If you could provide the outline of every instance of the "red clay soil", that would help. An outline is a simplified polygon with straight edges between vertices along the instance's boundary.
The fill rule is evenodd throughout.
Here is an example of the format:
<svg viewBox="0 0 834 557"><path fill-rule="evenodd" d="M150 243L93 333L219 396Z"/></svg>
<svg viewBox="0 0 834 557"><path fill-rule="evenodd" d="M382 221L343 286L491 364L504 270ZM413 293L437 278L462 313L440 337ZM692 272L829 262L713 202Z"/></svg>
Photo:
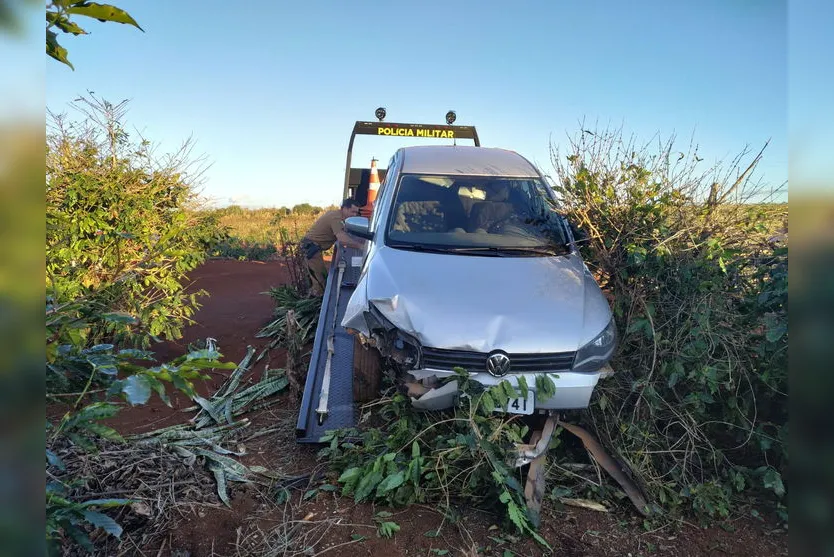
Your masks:
<svg viewBox="0 0 834 557"><path fill-rule="evenodd" d="M289 275L285 264L277 261L255 262L217 259L208 261L190 275L189 292L204 290L209 294L198 299L201 306L192 318L196 323L184 327L182 339L166 341L151 347L160 362L167 362L188 352L188 345L213 337L224 361L238 363L246 356L248 345L255 348L254 360L271 339L255 339L255 334L270 321L275 305L268 293L270 288L286 283ZM181 409L194 405L183 395L173 392L171 409L154 396L147 405L123 409L109 424L124 434L144 432L183 422L184 418ZM229 374L230 370L214 370L206 373L212 379L195 382L195 388L201 396L211 395L219 389ZM274 369L285 365L285 353L275 350L257 364L260 371L265 364Z"/></svg>
<svg viewBox="0 0 834 557"><path fill-rule="evenodd" d="M276 548L275 555L303 554L277 551L277 532L288 530L307 555L349 556L450 555L550 555L532 540L502 534L494 516L462 507L456 525L444 519L436 508L414 506L404 509L388 509L367 504L357 505L333 492L322 491L303 501L308 485L293 491L289 504L276 506L250 487L230 484L231 510L220 505L187 511L168 535L162 548L141 548L146 554L192 556L261 554L267 545ZM548 500L544 501L542 535L551 545L555 556L642 556L657 555L694 556L708 555L749 556L787 555L787 533L776 528L772 521L760 522L744 517L705 530L691 525L646 532L641 519L626 506L608 513L558 505ZM183 339L155 347L163 362L186 352L188 343L211 336L227 359L238 363L250 344L260 350L267 340L255 339L256 332L270 320L274 304L265 292L287 280L287 270L281 262L265 263L211 260L193 273L193 287L207 290L210 295L195 316L196 324L186 327ZM299 401L284 393L285 402L248 417L257 425L277 428L277 432L254 440L241 460L248 465L263 465L290 475L307 472L316 468L315 448L295 443L294 431ZM192 403L179 397L173 410L156 401L146 407L125 409L114 423L122 433L144 431L185 421L187 415L178 410ZM378 537L374 515L386 509L401 529L390 539ZM197 386L203 395L215 392L229 372L223 371ZM269 367L282 367L283 354L273 353ZM425 535L439 527L441 532L436 538Z"/></svg>

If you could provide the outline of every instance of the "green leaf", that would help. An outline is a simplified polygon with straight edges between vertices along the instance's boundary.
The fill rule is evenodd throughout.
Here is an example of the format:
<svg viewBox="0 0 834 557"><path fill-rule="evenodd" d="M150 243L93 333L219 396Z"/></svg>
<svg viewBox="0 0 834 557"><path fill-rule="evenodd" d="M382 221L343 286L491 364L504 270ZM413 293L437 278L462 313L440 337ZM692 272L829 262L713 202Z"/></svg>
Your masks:
<svg viewBox="0 0 834 557"><path fill-rule="evenodd" d="M493 399L489 392L485 391L482 395L481 404L482 402L482 407L485 411L490 412L494 411L498 406Z"/></svg>
<svg viewBox="0 0 834 557"><path fill-rule="evenodd" d="M352 541L360 542L365 540L367 539L365 536L357 534L351 534L351 537Z"/></svg>
<svg viewBox="0 0 834 557"><path fill-rule="evenodd" d="M207 400L200 396L195 394L192 398L202 409L206 411L217 424L221 424L223 421L221 417L217 412L215 408L210 401Z"/></svg>
<svg viewBox="0 0 834 557"><path fill-rule="evenodd" d="M523 375L518 375L518 385L521 397L527 397L528 393L528 387L526 379Z"/></svg>
<svg viewBox="0 0 834 557"><path fill-rule="evenodd" d="M355 496L354 498L356 503L363 501L374 489L382 479L382 475L379 471L374 471L363 477L357 486Z"/></svg>
<svg viewBox="0 0 834 557"><path fill-rule="evenodd" d="M276 504L284 504L289 499L290 495L289 491L285 488L280 488L276 495Z"/></svg>
<svg viewBox="0 0 834 557"><path fill-rule="evenodd" d="M85 2L81 4L76 4L70 7L65 11L69 14L76 14L94 18L100 21L109 21L132 25L144 32L144 31L132 17L124 10L108 4L101 4L94 2Z"/></svg>
<svg viewBox="0 0 834 557"><path fill-rule="evenodd" d="M128 313L119 311L103 313L101 316L104 320L112 323L123 324L138 324L138 319L132 315Z"/></svg>
<svg viewBox="0 0 834 557"><path fill-rule="evenodd" d="M110 517L100 512L87 510L83 512L83 516L88 522L97 527L100 527L110 534L119 539L124 529Z"/></svg>
<svg viewBox="0 0 834 557"><path fill-rule="evenodd" d="M123 437L114 429L99 423L87 423L84 428L107 440L119 442L124 442Z"/></svg>
<svg viewBox="0 0 834 557"><path fill-rule="evenodd" d="M62 31L69 34L78 35L89 34L87 32L75 23L71 21L62 14L47 13L47 21L52 23Z"/></svg>
<svg viewBox="0 0 834 557"><path fill-rule="evenodd" d="M48 463L62 471L66 470L65 466L63 462L52 450L46 449L46 458Z"/></svg>
<svg viewBox="0 0 834 557"><path fill-rule="evenodd" d="M340 483L344 483L357 478L361 473L361 469L357 467L353 467L344 471L340 476L337 481Z"/></svg>
<svg viewBox="0 0 834 557"><path fill-rule="evenodd" d="M503 394L508 398L514 398L518 396L518 392L516 390L508 381L504 380L499 384Z"/></svg>
<svg viewBox="0 0 834 557"><path fill-rule="evenodd" d="M390 475L381 481L377 488L377 495L381 496L390 491L397 488L404 483L405 478L402 472L397 472L396 474Z"/></svg>
<svg viewBox="0 0 834 557"><path fill-rule="evenodd" d="M511 489L519 494L523 494L524 492L523 488L516 478L512 476L506 476L504 479L504 483Z"/></svg>
<svg viewBox="0 0 834 557"><path fill-rule="evenodd" d="M212 460L208 465L209 470L214 474L217 485L217 492L220 499L227 507L231 507L230 501L227 492L226 480L223 467L218 463Z"/></svg>
<svg viewBox="0 0 834 557"><path fill-rule="evenodd" d="M80 506L87 507L92 507L111 508L123 506L136 502L132 499L114 499L110 498L108 499L96 499L84 501Z"/></svg>
<svg viewBox="0 0 834 557"><path fill-rule="evenodd" d="M786 323L782 321L777 321L775 319L771 320L768 320L766 335L767 342L776 342L782 338L785 334L788 328Z"/></svg>
<svg viewBox="0 0 834 557"><path fill-rule="evenodd" d="M640 330L647 326L651 327L650 326L649 321L643 318L635 319L630 322L626 330L627 333L635 332Z"/></svg>
<svg viewBox="0 0 834 557"><path fill-rule="evenodd" d="M68 61L66 48L60 46L57 40L57 35L53 31L47 30L46 33L46 53L51 57L65 64L74 70L74 66Z"/></svg>
<svg viewBox="0 0 834 557"><path fill-rule="evenodd" d="M124 380L122 387L122 392L125 396L127 401L133 406L140 405L147 403L151 395L151 387L150 383L146 377L142 375L133 375Z"/></svg>
<svg viewBox="0 0 834 557"><path fill-rule="evenodd" d="M781 497L785 494L785 490L780 473L775 469L771 467L765 473L763 479L763 484L765 488L770 489L779 497Z"/></svg>
<svg viewBox="0 0 834 557"><path fill-rule="evenodd" d="M379 536L389 538L396 532L400 530L400 526L395 522L389 522L381 522L378 529Z"/></svg>
<svg viewBox="0 0 834 557"><path fill-rule="evenodd" d="M514 501L510 500L507 503L508 514L510 519L517 527L521 531L525 530L527 524L527 520L524 514Z"/></svg>
<svg viewBox="0 0 834 557"><path fill-rule="evenodd" d="M84 531L76 526L72 526L67 529L67 533L80 545L91 554L94 554L96 550L91 541Z"/></svg>

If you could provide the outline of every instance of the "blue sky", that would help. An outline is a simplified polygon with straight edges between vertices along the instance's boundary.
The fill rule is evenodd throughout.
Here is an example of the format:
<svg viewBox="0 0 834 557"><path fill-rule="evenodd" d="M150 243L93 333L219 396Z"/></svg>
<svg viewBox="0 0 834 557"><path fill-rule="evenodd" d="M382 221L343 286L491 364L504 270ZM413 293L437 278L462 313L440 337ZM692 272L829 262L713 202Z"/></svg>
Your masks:
<svg viewBox="0 0 834 557"><path fill-rule="evenodd" d="M113 102L130 99L127 121L164 150L172 150L191 135L196 141L195 154L205 154L212 165L206 172L204 193L219 202L256 206L337 203L341 195L347 143L355 120L372 120L375 107L386 106L389 121L441 123L447 109L457 110L457 124L476 125L483 145L516 149L549 173L549 141L562 146L579 128L581 121L619 126L643 139L676 134L682 150L693 135L705 164L732 157L747 146L755 150L771 139L758 175L776 188L788 179L787 8L785 1L744 1L525 2L425 1L421 2L321 1L303 3L117 0L146 31L116 24L84 23L91 35L62 38L76 71L47 59L45 104L53 111L67 111L69 101L88 89ZM383 167L401 140L360 136L354 148L354 166L366 165L374 155Z"/></svg>

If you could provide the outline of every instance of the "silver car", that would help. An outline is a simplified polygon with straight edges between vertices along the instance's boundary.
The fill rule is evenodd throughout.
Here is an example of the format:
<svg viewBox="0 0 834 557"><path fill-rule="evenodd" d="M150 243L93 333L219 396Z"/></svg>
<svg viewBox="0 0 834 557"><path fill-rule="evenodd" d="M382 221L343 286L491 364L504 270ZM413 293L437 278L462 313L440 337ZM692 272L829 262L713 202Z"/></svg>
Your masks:
<svg viewBox="0 0 834 557"><path fill-rule="evenodd" d="M441 379L455 374L454 368L463 367L471 378L488 387L507 379L514 386L522 376L529 388L528 397L510 401L504 412L528 414L538 411L586 408L600 378L613 372L608 364L617 345L617 332L607 300L577 251L574 231L559 212L555 194L539 171L522 155L505 149L462 146L414 146L399 149L390 162L370 219L355 216L345 220L348 233L368 239L358 281L341 324L364 342L376 347L401 385L408 389L414 408L436 410L453 406L459 393L456 380L443 385ZM535 374L548 374L557 386L554 396L546 397L536 391Z"/></svg>

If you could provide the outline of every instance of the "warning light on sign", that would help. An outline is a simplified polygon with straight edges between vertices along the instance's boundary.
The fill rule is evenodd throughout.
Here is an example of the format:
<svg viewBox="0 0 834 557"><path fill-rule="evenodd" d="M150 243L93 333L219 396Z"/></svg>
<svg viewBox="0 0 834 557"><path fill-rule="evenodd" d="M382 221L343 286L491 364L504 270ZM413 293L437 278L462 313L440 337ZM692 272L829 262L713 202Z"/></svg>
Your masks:
<svg viewBox="0 0 834 557"><path fill-rule="evenodd" d="M379 121L383 121L386 115L386 111L384 107L380 107L376 109L375 114Z"/></svg>
<svg viewBox="0 0 834 557"><path fill-rule="evenodd" d="M445 117L446 119L447 124L452 125L453 123L456 119L456 115L454 111L451 110L447 112Z"/></svg>

